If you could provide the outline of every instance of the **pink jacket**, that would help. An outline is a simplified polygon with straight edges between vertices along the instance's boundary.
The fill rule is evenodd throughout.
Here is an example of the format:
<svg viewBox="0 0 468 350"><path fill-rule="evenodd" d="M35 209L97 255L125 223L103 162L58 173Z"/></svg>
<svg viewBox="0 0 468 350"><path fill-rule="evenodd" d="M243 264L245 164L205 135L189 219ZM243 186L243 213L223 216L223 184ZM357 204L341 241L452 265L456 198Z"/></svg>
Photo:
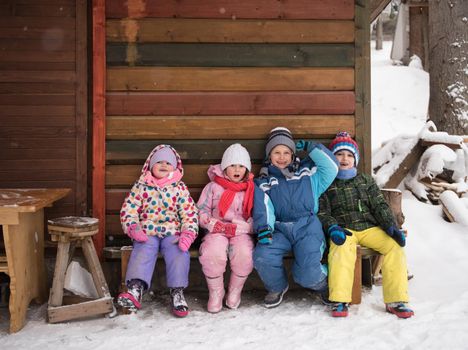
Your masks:
<svg viewBox="0 0 468 350"><path fill-rule="evenodd" d="M245 191L236 193L235 197L231 205L224 218L221 218L219 213L218 204L224 191L223 187L214 181L215 176L225 177L219 163L218 165L211 165L208 170L208 175L211 181L204 187L197 204L199 211L199 215L200 227L207 229L211 233L219 233L213 231L217 221L224 223L230 223L237 225L235 235L245 234L252 234L252 218L245 220L242 215L243 205L242 207Z"/></svg>

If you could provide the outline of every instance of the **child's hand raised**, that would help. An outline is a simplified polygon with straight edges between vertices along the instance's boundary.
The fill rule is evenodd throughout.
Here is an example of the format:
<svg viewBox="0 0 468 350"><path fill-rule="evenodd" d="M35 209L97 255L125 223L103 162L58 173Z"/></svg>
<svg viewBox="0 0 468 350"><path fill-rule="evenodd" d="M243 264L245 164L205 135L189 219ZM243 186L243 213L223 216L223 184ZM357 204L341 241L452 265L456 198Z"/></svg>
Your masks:
<svg viewBox="0 0 468 350"><path fill-rule="evenodd" d="M312 150L316 145L316 143L312 141L303 140L299 140L296 144L296 151L304 151L308 152Z"/></svg>

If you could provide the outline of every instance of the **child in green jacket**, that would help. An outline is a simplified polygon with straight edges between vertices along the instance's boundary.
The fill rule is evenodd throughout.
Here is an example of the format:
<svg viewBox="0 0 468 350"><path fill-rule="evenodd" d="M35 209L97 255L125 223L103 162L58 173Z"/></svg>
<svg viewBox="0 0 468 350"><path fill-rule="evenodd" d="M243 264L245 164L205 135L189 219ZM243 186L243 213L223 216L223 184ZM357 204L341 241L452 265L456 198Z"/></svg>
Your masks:
<svg viewBox="0 0 468 350"><path fill-rule="evenodd" d="M336 179L320 199L320 211L318 215L330 240L330 248L328 257L329 269L329 299L333 302L332 309L332 317L346 317L348 313L348 304L351 300L357 244L376 250L384 256L382 267L384 301L386 305L386 311L392 313L401 318L409 318L415 314L407 305L409 299L406 260L404 248L406 241L404 233L396 226L392 213L379 188L371 176L364 174L357 174L357 166L359 159L359 151L357 143L353 140L347 132L339 132L329 147L336 157L339 163L339 171Z"/></svg>

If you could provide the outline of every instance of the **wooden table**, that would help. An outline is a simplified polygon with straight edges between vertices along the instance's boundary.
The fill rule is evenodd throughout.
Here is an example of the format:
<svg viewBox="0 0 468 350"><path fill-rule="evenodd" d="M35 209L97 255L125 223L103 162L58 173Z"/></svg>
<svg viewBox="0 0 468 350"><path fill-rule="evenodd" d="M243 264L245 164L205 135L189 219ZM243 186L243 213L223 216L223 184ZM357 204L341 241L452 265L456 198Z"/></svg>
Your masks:
<svg viewBox="0 0 468 350"><path fill-rule="evenodd" d="M47 279L44 261L44 207L50 206L56 201L64 197L69 193L71 189L0 189L0 223L3 229L6 257L0 257L0 271L8 274L10 278L10 298L9 302L10 320L10 333L16 332L22 329L25 324L27 309L31 300L41 303L47 301Z"/></svg>

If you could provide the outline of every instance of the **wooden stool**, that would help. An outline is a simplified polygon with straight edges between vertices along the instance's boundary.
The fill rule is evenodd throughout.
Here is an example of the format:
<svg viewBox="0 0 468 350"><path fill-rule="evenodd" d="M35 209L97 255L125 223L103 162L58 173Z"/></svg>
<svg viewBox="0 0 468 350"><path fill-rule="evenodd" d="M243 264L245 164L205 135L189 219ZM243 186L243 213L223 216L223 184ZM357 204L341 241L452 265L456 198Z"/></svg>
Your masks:
<svg viewBox="0 0 468 350"><path fill-rule="evenodd" d="M85 317L111 313L114 309L112 299L91 237L98 232L98 219L86 217L64 217L48 221L48 230L52 237L52 241L58 242L56 263L52 287L49 298L48 307L48 322L53 323ZM98 299L85 298L77 296L68 297L64 295L65 274L68 266L73 256L74 250L77 245L81 245L87 264L92 276L94 284L99 297Z"/></svg>

